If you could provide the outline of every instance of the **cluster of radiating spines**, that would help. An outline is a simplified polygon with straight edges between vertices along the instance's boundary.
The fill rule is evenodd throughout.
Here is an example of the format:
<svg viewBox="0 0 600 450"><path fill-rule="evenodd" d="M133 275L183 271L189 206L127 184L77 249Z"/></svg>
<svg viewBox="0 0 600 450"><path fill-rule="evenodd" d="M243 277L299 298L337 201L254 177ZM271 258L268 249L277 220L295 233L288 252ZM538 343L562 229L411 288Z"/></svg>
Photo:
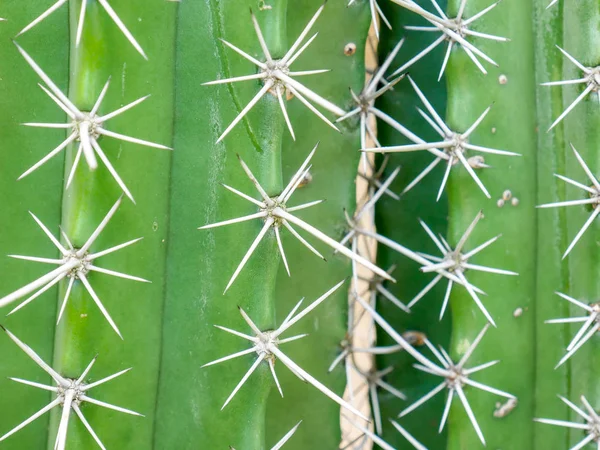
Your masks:
<svg viewBox="0 0 600 450"><path fill-rule="evenodd" d="M556 46L561 53L581 71L581 76L580 78L542 83L542 86L555 86L578 85L583 85L586 87L565 110L561 114L552 124L549 128L548 131L552 130L558 124L584 99L589 95L596 94L600 101L600 66L590 67L586 67L575 58L560 47Z"/></svg>
<svg viewBox="0 0 600 450"><path fill-rule="evenodd" d="M323 200L313 201L295 206L288 206L288 202L311 168L310 162L319 144L317 144L281 193L275 196L270 196L264 189L246 164L239 158L242 168L257 190L260 196L259 200L228 185L222 185L228 190L250 202L258 208L258 212L232 219L200 227L200 229L209 229L254 220L260 220L264 223L259 233L242 259L231 278L226 287L225 292L230 288L259 244L269 231L273 229L286 271L290 274L289 265L284 250L280 232L281 227L285 228L305 246L312 252L324 260L323 255L310 244L295 230L294 225L300 228L347 257L389 280L394 280L391 276L365 258L359 255L296 216L295 212L317 205Z"/></svg>
<svg viewBox="0 0 600 450"><path fill-rule="evenodd" d="M583 394L580 398L585 409L580 408L563 396L558 396L568 407L585 421L585 423L551 419L540 418L534 419L536 422L576 430L581 430L584 434L584 438L569 450L581 450L589 444L594 444L594 447L600 449L600 413L594 409Z"/></svg>
<svg viewBox="0 0 600 450"><path fill-rule="evenodd" d="M295 433L302 422L303 421L300 421L287 433L283 437L280 441L278 441L276 445L271 448L271 450L278 450L282 448L292 437ZM230 450L235 450L235 448L231 447L230 446Z"/></svg>
<svg viewBox="0 0 600 450"><path fill-rule="evenodd" d="M275 363L277 359L301 380L310 384L344 408L362 418L368 420L363 414L324 385L304 370L280 349L280 345L306 337L307 333L286 338L281 338L282 334L315 309L344 284L346 280L343 280L302 310L298 311L303 302L303 298L299 301L279 327L274 330L261 330L252 320L240 306L239 310L241 315L252 331L252 335L247 334L218 325L214 325L220 329L250 342L251 347L208 363L202 367L206 367L251 354L257 355L255 361L229 396L225 401L221 409L225 408L261 363L268 363L275 385L283 398L283 391L276 374Z"/></svg>
<svg viewBox="0 0 600 450"><path fill-rule="evenodd" d="M377 69L370 78L361 92L357 94L350 90L354 105L355 106L337 120L339 122L347 120L358 115L359 119L360 143L362 149L367 148L367 139L371 140L377 148L381 148L375 131L372 127L371 120L375 118L379 119L399 132L410 140L417 143L425 143L422 139L409 130L385 112L375 106L375 101L387 92L393 89L395 85L405 77L404 71L418 60L413 58L413 59L404 64L392 77L391 82L386 79L385 74L404 43L404 40L400 40L384 61ZM361 159L362 172L359 171L359 176L366 176L367 170L367 158L364 154ZM401 70L402 74L397 75Z"/></svg>
<svg viewBox="0 0 600 450"><path fill-rule="evenodd" d="M558 363L555 368L559 367L569 359L587 342L600 330L600 303L596 303L586 304L562 293L556 292L561 298L583 310L584 316L551 319L546 321L547 324L568 324L581 323L581 326L566 348L566 353Z"/></svg>
<svg viewBox="0 0 600 450"><path fill-rule="evenodd" d="M14 292L0 299L0 308L26 297L28 297L7 314L12 314L27 305L64 279L68 279L67 289L59 311L57 323L61 320L66 309L74 284L79 280L116 333L122 338L120 331L96 293L88 279L90 271L146 283L145 279L97 266L95 260L138 242L141 237L97 252L90 250L122 202L120 197L89 238L79 247L74 246L66 233L61 229L63 243L31 212L32 217L60 253L60 258L52 258L18 255L8 255L14 258L57 266L55 269ZM44 83L38 86L72 119L66 123L27 123L23 125L34 127L71 130L67 139L19 177L20 179L32 173L73 143L78 143L78 149L66 183L68 189L83 154L90 169L94 171L98 167L97 157L102 161L125 194L133 201L133 197L106 156L98 142L102 135L120 140L162 149L170 149L165 146L142 140L108 130L105 126L107 122L143 102L148 95L103 116L99 113L109 86L109 81L104 87L91 111L83 111L76 107L24 49L15 43L20 53ZM0 442L5 440L55 408L62 409L54 446L55 450L65 450L70 416L75 414L101 449L105 447L82 412L81 405L87 403L131 415L142 416L139 413L89 397L89 391L127 373L129 368L89 384L86 379L97 358L94 358L79 377L73 379L62 376L30 348L9 331L0 326L12 340L38 365L52 378L54 386L17 378L9 378L13 381L53 393L53 399L49 404L2 436ZM107 1L97 0L135 49L147 60L144 51ZM30 30L66 3L69 0L59 0L20 32L17 37ZM76 39L77 46L81 43L88 2L83 0L79 14Z"/></svg>
<svg viewBox="0 0 600 450"><path fill-rule="evenodd" d="M585 197L578 199L539 205L538 208L548 208L572 206L587 206L591 207L591 213L588 219L571 242L564 254L563 259L568 255L586 231L600 214L600 181L594 175L574 146L571 144L572 149L579 164L588 178L590 184L584 184L559 174L555 174L556 177L584 191Z"/></svg>
<svg viewBox="0 0 600 450"><path fill-rule="evenodd" d="M101 441L84 415L80 407L83 403L87 403L130 415L141 416L139 413L89 397L89 392L94 388L104 384L132 370L126 369L94 382L88 383L86 379L97 358L94 358L79 377L75 379L65 377L60 374L44 361L38 354L9 331L2 327L10 339L18 346L43 370L52 378L54 385L49 385L17 378L9 378L13 381L53 393L52 401L33 415L2 436L0 442L8 438L53 409L58 408L62 409L54 449L58 450L65 450L70 417L74 412L100 448L105 449Z"/></svg>
<svg viewBox="0 0 600 450"><path fill-rule="evenodd" d="M113 21L126 38L136 50L139 53L147 60L148 59L144 51L133 35L128 29L115 11L108 2L107 0L97 0L102 7ZM59 0L18 33L17 37L25 33L33 28L61 7L69 2L69 0ZM88 1L82 1L80 10L78 16L78 23L76 37L76 48L80 45L81 40L85 23L86 11L88 5Z"/></svg>
<svg viewBox="0 0 600 450"><path fill-rule="evenodd" d="M345 111L311 90L294 78L299 77L319 74L329 71L325 69L302 71L293 71L289 68L314 40L319 33L314 34L304 42L311 29L325 7L324 3L317 11L284 56L280 59L274 58L269 50L257 20L251 11L251 16L257 37L264 56L265 61L260 61L231 43L221 39L224 44L258 67L258 73L208 82L203 85L231 83L253 80L258 80L262 81L262 87L249 103L242 110L217 140L217 144L227 135L263 97L269 93L277 97L283 115L291 136L295 139L294 131L285 104L287 91L299 100L310 110L328 125L339 132L338 128L315 107L312 102L338 116L344 115Z"/></svg>
<svg viewBox="0 0 600 450"><path fill-rule="evenodd" d="M350 87L350 92L355 105L353 109L338 118L336 122L342 122L358 115L359 119L360 143L362 148L367 148L367 138L374 142L377 147L381 146L377 138L377 135L370 122L373 116L386 121L395 121L375 106L375 101L384 94L393 88L404 77L403 73L388 82L384 77L386 72L404 43L402 39L390 53L368 81L361 92L357 95ZM363 172L366 172L366 155L363 155Z"/></svg>
<svg viewBox="0 0 600 450"><path fill-rule="evenodd" d="M404 399L404 394L382 379L391 372L391 368L363 370L354 361L355 354L364 353L372 355L393 353L407 349L419 362L417 368L444 378L444 383L403 411L400 416L406 415L438 393L445 387L449 390L448 397L440 428L445 424L452 399L457 396L465 408L479 438L484 442L482 432L464 394L464 387L469 385L507 398L515 398L511 395L472 380L469 375L497 364L497 361L466 369L464 365L485 333L486 327L473 343L466 354L458 363L454 363L441 348L440 352L424 337L424 343L440 358L441 366L433 365L411 346L415 341L408 343L408 335L401 335L375 312L375 304L378 293L398 307L407 312L444 277L449 279L440 319L446 308L453 283L463 285L489 321L495 325L493 319L481 302L478 295L484 292L470 284L465 275L465 271L472 270L507 275L518 275L514 272L473 264L469 260L495 242L500 236L493 237L469 251L464 251L465 245L483 215L479 213L462 236L454 249L441 236L437 237L426 224L421 221L422 226L441 252L441 257L414 252L370 230L360 227L360 219L367 213L372 213L379 198L385 194L398 172L397 168L376 190L371 187L368 197L350 220L351 231L342 239L341 243L352 242L354 251L358 251L356 244L359 237L374 239L421 264L424 272L436 272L436 277L407 306L383 286L385 279L377 275L366 277L356 273L354 268L354 278L368 284L365 292L352 291L352 295L399 344L395 346L378 347L374 344L367 348L357 347L354 343L354 328L358 320L349 313L349 331L341 346L341 351L330 367L330 371L344 361L349 386L354 384L353 379L357 373L364 383L362 389L367 389L375 433L365 434L366 427L356 424L346 416L346 420L383 448L393 448L380 438L382 423L378 391L383 390L397 398ZM397 423L392 423L417 450L426 448ZM354 398L356 393L350 389L350 403L356 406ZM393 273L393 266L387 273ZM370 295L366 301L364 295ZM362 255L369 258L373 255Z"/></svg>
<svg viewBox="0 0 600 450"><path fill-rule="evenodd" d="M494 320L481 301L477 293L478 289L467 280L464 272L471 271L483 272L502 275L517 276L517 272L474 264L470 262L471 258L478 254L499 239L500 235L493 237L469 251L465 252L464 247L479 221L483 218L483 213L479 212L463 234L454 250L441 235L436 236L430 228L421 220L420 223L442 255L436 256L421 253L420 255L430 260L433 264L422 268L423 272L431 273L435 271L436 277L408 304L409 308L413 306L444 277L448 278L448 283L440 313L440 320L442 319L447 307L454 282L445 275L443 271L453 274L460 280L473 300L489 322L496 327Z"/></svg>
<svg viewBox="0 0 600 450"><path fill-rule="evenodd" d="M32 217L60 253L60 258L51 258L34 256L14 255L8 256L18 259L46 264L57 267L44 275L10 294L0 299L0 307L4 307L22 298L28 297L12 310L9 315L23 308L62 280L68 280L68 286L58 314L58 324L64 313L73 287L76 281L80 281L114 331L122 338L121 332L93 288L89 278L90 273L98 273L140 282L148 282L148 280L135 276L97 266L97 260L103 256L110 254L125 248L141 240L142 238L134 239L106 249L92 252L91 248L117 210L121 202L120 198L110 210L88 239L80 246L74 246L66 233L60 230L66 246L61 243L60 238L56 238L44 224L31 212Z"/></svg>
<svg viewBox="0 0 600 450"><path fill-rule="evenodd" d="M444 276L448 278L448 285L440 316L442 317L447 305L451 288L456 281L461 282L488 320L495 325L491 316L485 308L477 295L479 289L469 283L464 274L468 270L473 270L508 275L518 275L513 272L472 264L469 259L496 241L500 236L494 237L464 254L462 252L467 240L471 235L478 221L484 216L480 213L466 230L455 249L452 249L442 237L438 237L421 221L422 226L443 254L442 258L421 254L415 254L420 258L427 258L431 265L423 267L424 271L438 272L436 278L430 283L406 306L386 290L389 295L382 293L380 283L384 280L380 280L375 277L369 281L371 298L368 302L360 295L354 294L361 305L368 304L368 311L373 313L375 309L373 297L377 291L401 309L406 310L417 302ZM377 393L377 386L399 398L403 398L403 394L395 388L386 383L382 385L381 377L386 375L389 369L362 374L351 361L354 353L366 352L374 355L394 353L404 348L402 341L408 342L408 335L401 336L401 340L397 339L398 346L357 348L352 345L352 338L350 334L342 345L342 351L333 363L331 369L345 359L347 373L357 372L366 379L370 392L371 406L376 432L381 428L381 418ZM469 380L468 375L493 365L498 361L469 369L464 369L464 364L483 336L483 331L458 365L445 357L442 362L442 368L435 369L423 363L421 359L416 357L421 364L417 368L446 378L447 387L451 390L446 404L448 408L455 393L464 404L466 400L462 390L455 387L469 385L501 395L514 398L510 395ZM442 390L438 387L402 413L401 417L411 411ZM483 441L483 437L468 403L464 406L479 436ZM379 316L375 319L390 334L395 333L395 340L400 335L388 324L384 327L380 322L385 321ZM444 414L440 431L447 418L448 410ZM431 349L433 347L425 337L424 343ZM467 376L467 381L461 377ZM433 348L434 353L440 354ZM445 355L443 348L441 352Z"/></svg>
<svg viewBox="0 0 600 450"><path fill-rule="evenodd" d="M481 340L486 329L479 335L461 361L454 363L442 349L440 354L425 337L423 342L432 349L436 357L441 354L445 355L441 360L441 366L431 363L412 347L408 335L401 335L378 315L373 317L399 344L394 346L361 348L354 345L354 328L358 320L351 313L349 317L349 333L341 344L341 351L330 367L330 371L344 361L349 386L355 384L353 380L357 373L364 383L362 389L368 389L368 396L371 406L371 412L375 433L364 434L383 448L393 448L379 437L382 429L382 419L379 403L379 391L383 390L400 399L406 398L402 392L385 381L384 377L390 373L392 368L361 370L354 360L355 354L366 353L372 355L393 353L407 349L420 363L417 368L446 379L441 386L419 400L402 412L401 416L407 414L447 387L449 392L440 432L445 423L451 402L455 395L459 397L479 437L483 442L483 435L465 396L463 388L468 385L509 398L514 398L512 395L471 380L470 375L498 363L496 361L468 369L463 366ZM366 291L360 293L354 288L352 295L368 313L376 315L375 308L376 296L380 294L405 312L419 300L445 275L449 280L447 293L442 310L442 315L448 301L450 290L454 282L463 284L491 323L495 323L477 296L480 290L470 284L464 275L466 270L475 270L516 276L516 273L472 264L468 260L497 240L499 236L492 238L468 252L462 253L466 243L482 216L480 212L467 229L454 250L442 237L438 238L422 221L423 227L442 253L442 258L413 252L369 230L357 228L358 220L353 221L351 232L342 240L342 244L351 239L354 244L360 236L373 238L397 250L422 264L425 271L437 272L437 276L407 307L383 286L384 279L377 275L366 278L354 272L355 278L368 284ZM389 187L390 183L397 174L397 169L380 187L377 191L370 191L371 196L357 212L354 216L360 218L366 212L372 213L377 201ZM417 450L426 448L395 421L394 425ZM364 433L366 428L345 417L347 421ZM349 402L355 406L355 393L350 389ZM370 295L369 301L364 299L364 295ZM387 272L392 274L393 267Z"/></svg>
<svg viewBox="0 0 600 450"><path fill-rule="evenodd" d="M439 16L425 9L412 0L391 0L395 3L419 15L433 26L407 26L406 29L411 30L429 32L441 32L441 36L412 59L409 63L413 63L422 58L444 42L448 43L438 80L442 77L452 51L454 47L461 46L467 55L482 73L488 74L480 60L481 59L497 67L498 65L494 60L470 42L468 38L476 38L502 42L507 42L507 38L477 31L472 28L475 22L496 7L500 1L494 3L471 17L465 17L465 11L467 4L467 0L461 0L456 17L448 17L436 1L432 0L433 5ZM407 67L403 66L392 75L404 72Z"/></svg>
<svg viewBox="0 0 600 450"><path fill-rule="evenodd" d="M468 361L483 338L490 325L486 325L472 343L458 362L454 361L443 348L437 349L432 345L426 337L422 338L439 363L434 363L417 351L407 340L404 336L399 333L364 299L356 294L355 299L373 318L378 325L405 351L417 360L417 364L413 365L419 370L443 378L442 382L431 391L400 412L399 417L403 417L417 408L447 388L448 396L439 429L440 433L446 422L453 397L457 396L464 408L480 440L485 444L484 436L466 396L465 390L472 388L483 390L492 394L511 399L516 399L513 395L478 382L472 379L472 375L487 368L494 366L500 361L492 361L469 368L465 367ZM396 424L396 428L418 449L425 448L415 441L406 431Z"/></svg>
<svg viewBox="0 0 600 450"><path fill-rule="evenodd" d="M458 362L454 361L443 348L439 346L439 351L426 338L425 342L427 346L441 365L433 364L414 364L415 368L422 371L443 378L442 382L432 390L400 413L398 417L403 417L423 404L442 391L447 390L447 399L438 431L441 433L446 423L452 402L455 395L459 398L481 442L485 445L485 441L482 431L470 406L464 391L467 386L485 391L509 399L515 399L516 397L508 393L483 384L472 379L471 375L498 364L498 360L492 361L469 368L464 367L481 341L490 325L486 325L469 347L465 353Z"/></svg>
<svg viewBox="0 0 600 450"><path fill-rule="evenodd" d="M484 215L479 212L459 241L454 250L442 236L436 236L422 220L421 224L441 252L441 256L435 256L413 251L392 240L373 231L360 228L353 229L356 233L371 238L397 252L420 264L422 272L436 272L436 277L406 305L398 299L385 295L386 298L394 303L401 309L408 311L430 291L442 278L448 279L448 285L440 315L441 320L446 309L452 287L456 284L463 286L467 291L489 322L495 326L495 322L481 301L478 294L485 294L482 290L471 284L465 275L468 270L504 275L519 275L511 271L484 266L471 263L470 259L496 241L500 236L494 237L490 239L469 251L463 253L466 242L471 235L476 225Z"/></svg>
<svg viewBox="0 0 600 450"><path fill-rule="evenodd" d="M19 179L23 178L38 169L60 153L72 143L78 142L78 148L66 182L66 188L70 186L82 156L85 160L90 170L95 170L98 166L97 157L101 160L124 193L135 203L133 196L100 146L99 141L102 136L158 149L171 150L169 147L132 137L109 130L106 126L107 122L145 101L149 96L143 97L107 114L99 114L101 107L110 84L110 79L105 85L91 111L82 111L64 94L25 50L16 44L18 49L27 62L42 80L46 86L39 84L42 89L67 115L71 120L66 123L25 123L26 126L35 127L70 130L68 137L59 145L21 175Z"/></svg>
<svg viewBox="0 0 600 450"><path fill-rule="evenodd" d="M404 188L403 193L408 192L437 166L443 160L447 166L437 196L437 201L440 198L448 179L451 169L459 163L465 168L477 185L487 197L491 198L490 194L474 170L488 167L481 155L468 156L470 152L508 156L521 156L517 153L476 145L470 142L471 136L489 113L491 106L486 109L465 132L458 132L451 129L442 119L417 85L411 78L407 76L417 94L423 103L430 115L417 107L419 113L440 136L442 140L429 143L413 135L404 134L416 144L383 147L363 148L363 151L381 153L428 151L436 157L419 175Z"/></svg>

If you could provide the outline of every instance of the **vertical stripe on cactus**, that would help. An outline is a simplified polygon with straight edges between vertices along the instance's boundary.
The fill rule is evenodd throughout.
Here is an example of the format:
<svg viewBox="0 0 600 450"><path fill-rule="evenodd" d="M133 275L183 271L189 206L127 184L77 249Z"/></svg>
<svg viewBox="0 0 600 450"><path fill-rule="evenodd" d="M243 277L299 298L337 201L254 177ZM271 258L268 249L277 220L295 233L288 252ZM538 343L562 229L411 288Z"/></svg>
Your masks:
<svg viewBox="0 0 600 450"><path fill-rule="evenodd" d="M98 354L100 376L128 367L134 367L126 379L115 380L102 399L131 407L145 415L144 419L120 418L99 408L86 409L86 417L107 447L127 446L147 449L152 443L155 424L154 406L156 402L160 359L160 349L168 226L170 151L149 148L101 136L98 140L99 145L136 198L137 206L126 199L90 250L107 248L138 237L145 238L133 247L105 257L104 267L147 278L152 284L133 283L97 273L89 274L90 282L120 328L124 338L122 342L107 325L91 297L80 281L74 284L63 321L59 324L55 340L54 366L66 376L75 376ZM112 131L167 145L171 145L173 120L174 46L176 5L166 3L154 9L145 8L142 1L114 4L119 15L139 38L150 58L148 62L139 57L133 48L122 43L123 36L98 2L88 2L85 25L79 47L75 43L80 7L79 1L70 3L71 52L70 65L69 97L78 108L89 112L110 77L111 82L99 112L104 115L150 93L150 99L113 119L105 126ZM100 159L94 172L81 160L70 187L64 192L62 213L62 227L76 247L89 235L119 196L121 190ZM69 429L68 448L89 448L95 444L86 429L76 421ZM77 148L75 144L69 148L64 178L68 176ZM66 282L60 289L58 303L65 294ZM51 429L55 431L59 417L55 414ZM50 432L49 445L53 442L53 431Z"/></svg>

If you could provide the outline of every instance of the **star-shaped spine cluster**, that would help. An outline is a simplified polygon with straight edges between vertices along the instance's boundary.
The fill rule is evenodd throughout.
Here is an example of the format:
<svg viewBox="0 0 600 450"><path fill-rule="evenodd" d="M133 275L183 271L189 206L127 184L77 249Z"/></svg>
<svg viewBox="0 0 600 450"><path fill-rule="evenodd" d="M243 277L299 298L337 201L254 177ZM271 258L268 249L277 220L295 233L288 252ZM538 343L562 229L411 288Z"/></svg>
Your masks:
<svg viewBox="0 0 600 450"><path fill-rule="evenodd" d="M318 200L292 207L288 206L288 202L311 168L309 164L317 148L317 144L282 192L275 196L270 196L261 185L241 158L239 159L243 169L256 188L262 199L258 200L227 185L223 186L232 192L257 206L259 212L237 218L203 226L199 229L209 229L258 219L264 221L262 228L239 264L226 287L225 292L229 289L261 241L270 229L274 230L278 245L288 276L290 272L280 235L280 226L284 227L305 246L312 252L324 260L323 256L296 231L293 226L297 226L349 258L387 279L393 279L388 274L365 258L350 250L292 213L320 204L323 200Z"/></svg>
<svg viewBox="0 0 600 450"><path fill-rule="evenodd" d="M91 404L115 411L136 416L142 416L139 413L95 399L89 396L89 391L114 379L132 370L126 369L94 382L87 384L86 379L96 361L95 357L77 379L66 378L62 376L43 360L38 354L9 331L2 327L10 339L31 359L51 377L55 385L48 385L12 377L13 381L53 393L56 397L46 406L5 434L0 437L0 443L27 426L43 415L56 408L62 409L54 450L65 450L69 423L72 412L76 414L100 448L105 449L101 441L85 417L80 406L85 403Z"/></svg>
<svg viewBox="0 0 600 450"><path fill-rule="evenodd" d="M277 97L280 107L291 136L295 139L295 134L285 104L284 94L288 91L301 101L304 105L328 125L339 132L337 127L318 110L311 102L316 104L338 116L342 116L347 113L342 109L314 92L294 78L324 73L329 70L292 71L290 67L314 40L318 36L317 32L305 42L304 41L325 7L324 3L317 11L284 56L279 59L273 57L268 47L255 15L251 12L251 16L255 31L264 56L265 61L258 60L226 40L220 39L223 43L247 60L257 66L258 72L254 74L208 82L203 85L226 84L254 80L262 81L262 87L249 103L242 110L233 121L218 138L217 143L224 139L229 133L262 98L269 93Z"/></svg>
<svg viewBox="0 0 600 450"><path fill-rule="evenodd" d="M90 252L91 248L119 207L122 201L120 198L113 206L98 226L81 247L75 248L64 231L63 236L67 244L66 248L35 215L31 214L35 221L61 254L60 259L18 255L9 255L13 258L58 266L58 267L34 281L6 296L0 299L0 307L4 307L26 296L31 295L8 314L14 313L30 303L62 280L68 279L69 283L58 316L58 322L62 318L73 286L76 281L80 281L88 292L101 312L115 332L122 338L121 333L92 286L88 277L91 272L95 272L139 282L149 282L142 278L100 267L94 263L99 258L125 248L141 240L141 238L134 239L98 252Z"/></svg>
<svg viewBox="0 0 600 450"><path fill-rule="evenodd" d="M69 117L71 121L63 124L49 123L29 123L23 124L30 127L55 128L70 130L68 137L57 147L21 175L20 180L35 171L60 153L72 143L78 142L78 149L67 180L67 189L72 181L76 170L83 155L90 169L95 170L98 166L96 155L100 159L125 194L135 203L133 196L100 146L99 141L102 136L149 147L166 150L171 150L169 147L121 134L107 129L105 123L145 101L149 96L140 98L108 114L100 115L99 111L110 84L110 80L105 85L91 111L82 111L64 94L25 50L15 44L22 55L31 67L43 81L47 87L39 85L44 91Z"/></svg>

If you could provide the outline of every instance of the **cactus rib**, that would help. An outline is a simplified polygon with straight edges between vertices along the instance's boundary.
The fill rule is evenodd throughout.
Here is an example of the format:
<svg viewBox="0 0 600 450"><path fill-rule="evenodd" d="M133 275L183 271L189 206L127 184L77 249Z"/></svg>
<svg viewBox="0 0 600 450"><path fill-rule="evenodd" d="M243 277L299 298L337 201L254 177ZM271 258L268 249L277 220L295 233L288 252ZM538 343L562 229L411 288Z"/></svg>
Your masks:
<svg viewBox="0 0 600 450"><path fill-rule="evenodd" d="M331 133L322 121L295 99L287 103L297 132L296 142L285 132L283 155L285 179L292 176L305 157L306 149L314 145L314 133L318 130L320 143L310 174L302 188L297 191L296 203L304 203L316 198L326 198L326 206L305 210L302 218L338 242L347 229L343 211L347 211L351 216L356 206L356 187L354 183L360 156L356 150L360 141L358 121L350 120L336 124L343 133ZM332 69L329 75L311 78L309 87L346 110L353 108L354 103L348 88L360 93L364 85L365 75L364 55L369 44L365 40L369 24L369 4L361 0L348 8L345 1L328 2L313 31L319 31L319 37L298 63L303 64L302 68L325 67ZM274 389L270 396L267 412L267 448L283 434L287 423L303 417L302 436L287 445L292 450L301 450L305 448L337 448L344 433L340 428L340 407L317 390L298 383L291 371L281 373L281 381L287 386L284 400ZM297 332L310 333L311 339L320 344L311 346L307 340L290 343L290 355L296 363L365 414L366 410L352 399L345 387L348 381L343 366L328 374L328 367L339 350L339 343L348 328L348 289L341 289L309 319L299 324ZM338 254L329 253L326 264L305 264L289 278L283 265L278 273L277 294L277 310L283 313L291 309L297 292L310 298L317 296L341 279L350 276L352 267L363 267ZM319 0L298 0L290 3L288 10L288 36L291 42L312 16ZM295 261L312 257L301 244L291 239L288 245L285 241L288 258Z"/></svg>

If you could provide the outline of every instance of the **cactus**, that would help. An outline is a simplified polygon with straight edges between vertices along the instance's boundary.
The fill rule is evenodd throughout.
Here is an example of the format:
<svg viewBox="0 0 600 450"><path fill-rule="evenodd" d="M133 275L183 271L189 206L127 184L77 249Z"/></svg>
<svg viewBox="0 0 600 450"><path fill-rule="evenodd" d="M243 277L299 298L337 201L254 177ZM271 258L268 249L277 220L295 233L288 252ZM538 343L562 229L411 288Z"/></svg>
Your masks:
<svg viewBox="0 0 600 450"><path fill-rule="evenodd" d="M5 99L1 188L3 203L0 247L10 258L1 259L0 308L8 314L1 324L0 449L160 449L229 448L243 450L310 448L523 449L600 447L594 349L600 314L596 299L594 236L599 211L600 179L594 159L599 78L595 26L599 10L594 0L514 1L319 0L159 1L76 0L9 2L4 4L1 95Z"/></svg>

